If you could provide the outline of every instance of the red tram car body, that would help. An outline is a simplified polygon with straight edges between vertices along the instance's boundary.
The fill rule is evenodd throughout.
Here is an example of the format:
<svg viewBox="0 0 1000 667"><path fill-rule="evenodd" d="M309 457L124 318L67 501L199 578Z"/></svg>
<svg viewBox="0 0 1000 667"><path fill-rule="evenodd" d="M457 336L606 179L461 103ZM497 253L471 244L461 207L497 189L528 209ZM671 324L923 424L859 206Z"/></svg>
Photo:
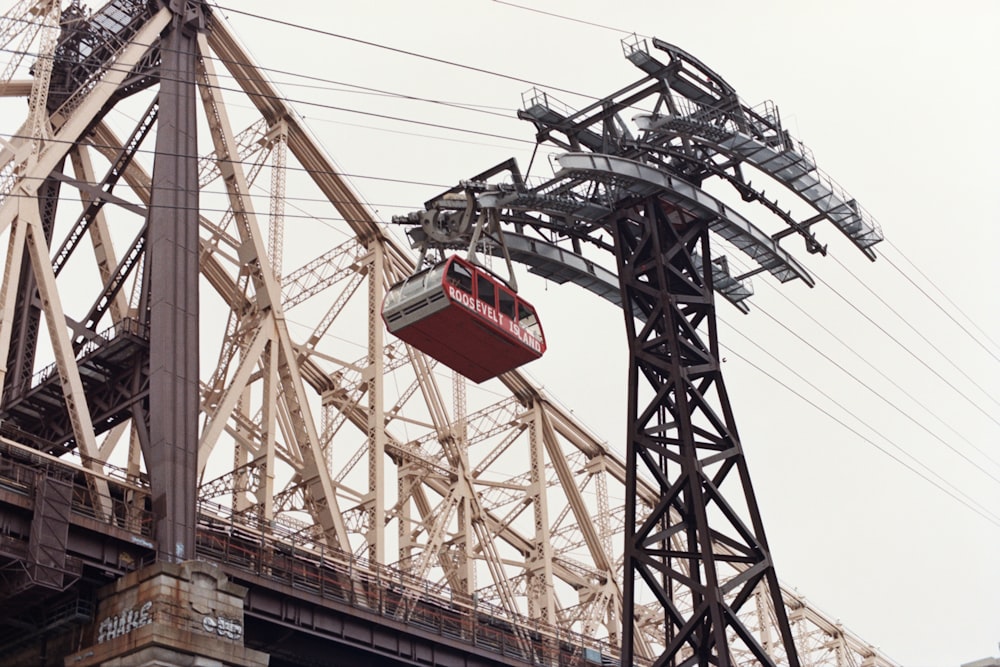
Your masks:
<svg viewBox="0 0 1000 667"><path fill-rule="evenodd" d="M545 350L544 336L534 308L488 272L456 256L453 256L390 287L383 305L382 316L389 331L402 340L477 383L490 379L542 356Z"/></svg>

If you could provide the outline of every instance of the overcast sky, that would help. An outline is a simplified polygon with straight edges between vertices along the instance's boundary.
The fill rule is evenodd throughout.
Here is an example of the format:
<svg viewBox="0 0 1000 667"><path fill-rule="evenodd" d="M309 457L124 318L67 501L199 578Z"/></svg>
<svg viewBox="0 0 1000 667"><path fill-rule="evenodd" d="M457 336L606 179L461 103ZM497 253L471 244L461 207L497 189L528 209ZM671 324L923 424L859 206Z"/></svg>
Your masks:
<svg viewBox="0 0 1000 667"><path fill-rule="evenodd" d="M222 14L381 220L417 209L432 195L513 156L534 176L551 175L548 148L532 159L533 127L516 119L522 93L536 85L576 109L634 82L641 73L623 57L620 39L631 33L662 38L688 51L726 79L751 106L769 99L778 104L785 127L812 149L818 164L881 222L886 238L872 264L828 223L814 228L830 256L809 256L796 238L782 242L818 279L814 289L755 276L750 315L719 304L725 377L780 580L855 633L907 667L952 667L1000 652L1000 304L996 291L1000 136L995 123L1000 102L1000 5L992 2L646 2L500 2L491 0L338 2L220 2ZM620 311L578 288L525 279L521 293L539 308L550 351L524 371L617 451L624 450L626 348ZM286 255L315 256L305 218L286 220ZM767 193L792 208L791 195L769 187Z"/></svg>
<svg viewBox="0 0 1000 667"><path fill-rule="evenodd" d="M770 98L778 104L786 127L814 151L816 161L881 222L887 239L872 264L828 224L815 228L831 256L809 256L794 238L784 242L820 280L813 290L756 277L750 316L720 305L726 378L780 579L904 666L946 666L997 654L1000 637L1000 446L1000 313L996 291L998 229L1000 10L993 2L711 2L537 2L530 8L489 1L327 3L243 0L233 8L337 34L328 35L223 11L262 66L322 78L310 88L292 74L272 73L318 138L383 220L420 207L426 197L511 156L526 170L533 146L531 125L514 118L523 92L535 84L576 108L634 82L640 74L622 55L619 40L627 33L658 37L686 49L728 80L751 106ZM526 371L601 436L620 448L624 425L625 344L619 313L579 289L532 283L551 352ZM359 91L356 87L477 106L477 112ZM532 175L551 174L545 152L535 159ZM305 243L290 222L286 244ZM478 71L408 55L404 51L474 68Z"/></svg>

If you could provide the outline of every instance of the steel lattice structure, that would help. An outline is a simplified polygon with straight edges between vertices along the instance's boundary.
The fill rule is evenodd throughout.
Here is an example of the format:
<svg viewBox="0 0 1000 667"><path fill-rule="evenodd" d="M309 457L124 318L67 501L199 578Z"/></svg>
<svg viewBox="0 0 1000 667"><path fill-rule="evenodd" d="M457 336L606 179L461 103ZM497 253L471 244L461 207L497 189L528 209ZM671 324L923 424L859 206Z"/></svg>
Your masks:
<svg viewBox="0 0 1000 667"><path fill-rule="evenodd" d="M698 601L667 586L659 600L626 600L630 556L621 549L634 528L613 498L633 498L636 519L666 526L661 484L596 438L521 374L509 372L498 381L502 397L479 391L385 334L377 312L386 286L413 271L411 255L387 234L235 38L200 4L115 0L91 13L52 1L24 1L0 20L0 40L41 54L35 63L11 62L0 85L5 96L29 99L29 115L0 153L0 224L7 247L0 298L0 359L4 359L3 447L28 448L66 460L88 483L84 505L111 530L128 530L141 509L153 510L161 558L179 560L192 553L199 516L225 515L252 529L279 526L305 548L330 548L380 563L515 620L576 631L599 640L598 650L613 654L632 627L637 663L656 661L675 637L663 622L664 597L687 615ZM791 257L747 227L720 226L719 220L691 215L693 169L740 181L718 157L727 151L762 166L797 154L763 136L732 143L737 114L674 126L652 117L641 138L660 142L661 164L638 163L639 146L613 134L614 115L635 100L582 117L539 117L540 105L527 106L541 133L565 142L564 172L537 189L515 184L485 206L525 232L510 239L517 260L615 300L618 280L564 243L573 239L633 249L634 262L617 270L644 283L641 220L656 220L662 230L681 230L669 244L690 285L714 289L742 304L743 288L708 254L707 230L722 233L782 279L805 276ZM874 650L752 566L734 577L745 584L726 632L750 632L773 664L793 664L773 638L792 632L802 665L892 665ZM28 554L3 551L3 576L3 609L43 602L74 585L81 573L40 533ZM289 192L300 189L324 201L309 215L343 218L346 229L311 228L313 256L295 255L283 232ZM639 323L655 348L663 314L635 293L626 293L627 321ZM735 545L720 535L705 538L732 563L761 544ZM804 187L803 196L835 222L843 206ZM697 389L726 403L716 366ZM679 307L692 328L712 320ZM478 175L481 181L517 171L508 165ZM594 221L612 214L618 222L613 235ZM714 338L696 348L712 367ZM669 104L668 84L643 84ZM809 175L804 158L780 173ZM632 375L660 375L649 366L632 365ZM745 479L736 457L724 473ZM861 215L860 245L874 230ZM789 226L807 236L816 219ZM674 544L672 534L656 532L654 542ZM733 431L726 416L715 428ZM663 168L674 158L681 171Z"/></svg>
<svg viewBox="0 0 1000 667"><path fill-rule="evenodd" d="M642 519L630 503L625 515L633 530L626 530L626 610L635 608L635 591L643 585L651 589L663 608L668 641L663 653L671 659L690 648L690 662L728 664L729 651L740 646L763 665L777 662L738 618L740 607L751 602L754 590L761 585L779 613L776 622L788 665L799 665L787 618L783 617L776 578L722 378L715 329L710 268L695 263L694 256L710 257L707 221L678 222L670 219L657 199L647 199L639 222L626 215L615 221L616 249L625 296L631 350L629 411L631 420L628 468L646 470L661 482L660 502ZM630 660L631 632L622 637L626 665ZM675 597L675 588L685 589L686 612ZM742 512L731 505L741 499L748 507ZM646 387L653 395L643 399L641 387ZM707 328L707 341L697 333ZM709 512L718 512L710 523Z"/></svg>
<svg viewBox="0 0 1000 667"><path fill-rule="evenodd" d="M479 197L485 210L549 241L584 241L614 253L630 351L622 663L631 664L635 656L653 657L653 665L800 664L720 368L713 290L744 309L751 274L767 271L782 282L798 278L811 286L814 280L778 242L795 232L805 239L807 251L825 254L811 227L821 221L830 221L872 260L871 247L883 238L872 218L816 168L810 156L782 127L774 105L766 105L761 111L744 105L733 87L705 65L675 46L653 39L653 46L667 56L667 62L658 61L643 40L624 43L627 57L646 74L641 80L575 113L537 90L519 114L537 127L537 142L551 142L569 152L556 158L561 168L549 181L529 188L512 163L476 176L477 187L489 194ZM453 247L466 238L443 198L429 204L427 214L410 216L400 222L421 222L414 238L423 245ZM777 232L767 233L701 186L715 177L734 187L744 202L759 202L783 224ZM799 221L745 177L750 168L764 173L800 197L813 212ZM640 599L651 600L665 628L663 649L652 656L638 638ZM740 619L741 608L752 606L755 595L767 598L774 612L775 635L759 636ZM730 275L726 257L714 251L708 239L714 233L756 262L757 267L741 275ZM633 501L641 476L658 489L654 506L640 511ZM477 184L482 179L509 170L512 183L498 188ZM636 132L622 117L646 105L653 111L635 115Z"/></svg>
<svg viewBox="0 0 1000 667"><path fill-rule="evenodd" d="M749 660L767 664L776 662L779 646L783 663L798 664L789 623L780 602L778 586L720 370L714 311L712 267L699 259L710 255L709 234L712 221L666 199L684 188L681 183L630 160L567 153L559 160L565 167L552 181L561 184L563 203L574 203L579 211L589 206L597 224L587 228L610 232L617 261L630 350L629 399L630 435L625 499L633 498L643 481L656 490L650 506L639 510L636 503L626 500L623 610L627 618L635 618L637 609L661 607L667 642L656 665L680 658L685 664ZM739 610L757 596L768 598L775 612L776 641L769 643L770 653L739 618ZM467 224L449 221L447 212L406 218L406 223L420 218L423 227L413 235L422 241L442 234L443 229L469 229ZM556 200L514 187L505 199L523 214L540 201L551 207ZM623 662L632 662L636 624L624 623ZM602 187L577 199L567 196L566 182L575 188L582 182L596 182ZM782 269L805 278L809 277L789 260ZM654 601L644 606L636 600L644 587ZM480 198L495 205L496 194Z"/></svg>

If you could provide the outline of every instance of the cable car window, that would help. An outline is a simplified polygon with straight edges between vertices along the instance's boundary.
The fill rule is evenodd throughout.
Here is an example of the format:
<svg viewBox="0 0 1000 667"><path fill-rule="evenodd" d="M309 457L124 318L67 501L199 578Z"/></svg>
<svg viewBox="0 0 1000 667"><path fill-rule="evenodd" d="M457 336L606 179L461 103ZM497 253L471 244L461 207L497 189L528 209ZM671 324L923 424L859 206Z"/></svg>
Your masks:
<svg viewBox="0 0 1000 667"><path fill-rule="evenodd" d="M472 277L470 272L465 266L453 261L450 265L448 270L447 277L449 283L457 287L468 294L472 295Z"/></svg>
<svg viewBox="0 0 1000 667"><path fill-rule="evenodd" d="M477 284L478 292L477 296L478 300L490 305L495 305L496 301L495 288L494 284L485 275L477 275Z"/></svg>
<svg viewBox="0 0 1000 667"><path fill-rule="evenodd" d="M440 290L442 279L446 269L446 265L441 264L425 270L419 274L415 275L409 279L413 284L412 294L422 294L429 289Z"/></svg>
<svg viewBox="0 0 1000 667"><path fill-rule="evenodd" d="M401 299L401 289L391 289L388 293L385 299L384 306L384 310L391 310Z"/></svg>
<svg viewBox="0 0 1000 667"><path fill-rule="evenodd" d="M410 298L414 295L422 291L422 282L425 276L419 274L416 276L412 277L405 282L399 291L400 293L401 300L406 300Z"/></svg>
<svg viewBox="0 0 1000 667"><path fill-rule="evenodd" d="M510 292L502 288L499 291L499 311L512 321L516 321L516 301L514 295Z"/></svg>
<svg viewBox="0 0 1000 667"><path fill-rule="evenodd" d="M426 275L426 270L406 279L392 286L387 295L386 300L386 306L391 309L400 302L408 299L421 290L421 285Z"/></svg>
<svg viewBox="0 0 1000 667"><path fill-rule="evenodd" d="M518 321L521 328L526 330L532 335L537 338L541 338L541 333L537 318L533 310L527 307L523 303L518 305Z"/></svg>

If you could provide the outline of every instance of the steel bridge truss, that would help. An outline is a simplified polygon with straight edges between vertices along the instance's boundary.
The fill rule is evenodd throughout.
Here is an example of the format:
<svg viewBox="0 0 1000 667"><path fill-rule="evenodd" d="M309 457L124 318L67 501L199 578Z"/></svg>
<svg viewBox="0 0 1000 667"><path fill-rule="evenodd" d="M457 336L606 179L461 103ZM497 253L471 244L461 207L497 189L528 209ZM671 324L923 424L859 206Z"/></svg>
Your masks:
<svg viewBox="0 0 1000 667"><path fill-rule="evenodd" d="M690 508L690 495L745 480L738 459L724 454L740 447L726 415L721 380L710 372L689 386L636 391L636 404L667 392L675 402L716 391L689 419L697 441L710 440L715 475L677 490L672 510L665 508L660 473L641 474L519 373L509 373L482 392L385 334L378 312L385 288L414 269L410 253L385 232L240 44L200 3L113 1L89 14L52 2L24 0L0 20L0 41L38 52L35 64L12 60L0 84L3 97L29 101L29 116L0 150L0 226L7 249L0 289L0 359L3 363L2 433L10 447L28 447L65 460L88 482L73 492L74 507L118 530L131 531L130 507L153 513L165 558L193 552L195 502L183 500L185 484L195 484L203 515L216 505L249 528L280 527L302 549L338 549L514 619L549 624L607 641L606 652L614 655L631 625L637 663L653 662L686 628L663 620L664 602L699 619L699 584L683 595L670 584L655 599L626 601L626 533L645 544L670 544L651 571L706 572L709 563L748 565L726 579L739 599L722 625L730 635L747 631L775 665L787 663L775 640L789 629L796 635L802 665L892 665L888 660L773 581L754 523L746 530L715 500L738 536L689 529L674 517ZM701 194L623 171L631 157L609 169L567 159L566 170L543 191L505 191L497 209L524 225L525 237L509 242L513 256L539 273L621 301L614 274L596 265L564 240L633 244L637 293L626 296L628 318L655 349L668 320L638 295L645 287L634 222L615 198L589 199L579 193L599 173L629 187L630 203L670 216ZM35 545L3 566L41 573L15 588L0 585L4 606L39 603L75 582L79 573L43 577L59 541L45 542L41 524ZM696 238L717 215L696 219L677 245L688 280L742 302L746 292ZM801 269L767 238L733 217L724 231L793 278ZM180 223L165 243L195 270L163 298L164 219ZM170 412L189 416L163 425L162 392L185 393L196 403ZM535 214L538 202L557 207L575 229L570 236ZM677 457L658 431L643 458L673 462ZM198 303L173 309L169 327L154 312L198 288ZM714 358L712 336L690 339L682 354ZM581 213L588 210L597 220L617 211L622 227L619 240ZM49 524L66 524L53 483L45 499ZM667 383L663 356L631 373ZM712 319L679 307L676 326L692 330ZM705 630L695 628L687 647L713 641ZM650 528L637 534L623 507L632 498L636 524ZM656 409L656 430L665 431L673 419ZM308 234L309 243L284 243L286 226L294 224L291 240ZM190 448L156 447L170 439L187 440ZM189 88L167 73L189 69ZM181 199L171 173L191 184ZM154 360L174 356L172 371ZM171 374L184 382L154 386Z"/></svg>

